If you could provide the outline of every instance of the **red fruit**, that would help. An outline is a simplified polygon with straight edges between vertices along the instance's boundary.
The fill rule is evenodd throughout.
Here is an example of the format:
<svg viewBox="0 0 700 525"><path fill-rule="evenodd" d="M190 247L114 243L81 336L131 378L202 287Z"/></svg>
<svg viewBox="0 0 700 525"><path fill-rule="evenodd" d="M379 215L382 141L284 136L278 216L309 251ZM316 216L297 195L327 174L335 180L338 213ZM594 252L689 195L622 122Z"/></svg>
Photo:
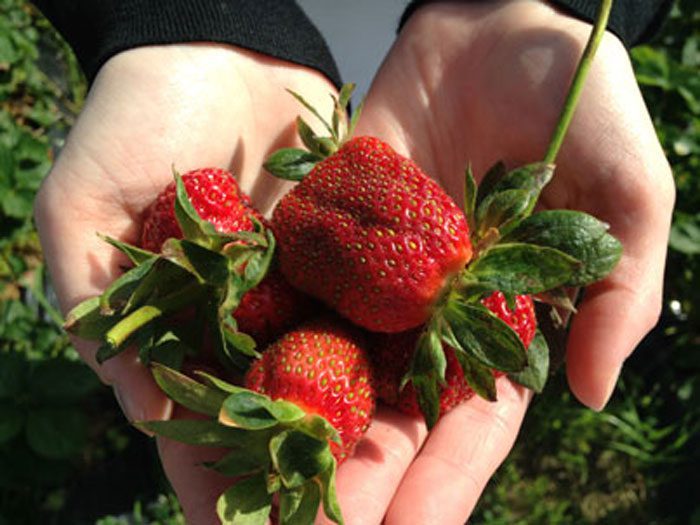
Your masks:
<svg viewBox="0 0 700 525"><path fill-rule="evenodd" d="M193 206L202 219L213 224L218 232L252 231L253 225L250 219L251 213L260 219L260 214L251 208L249 197L242 192L232 174L219 168L202 168L185 173L182 177L188 195ZM174 207L176 196L176 186L174 180L162 191L146 211L141 238L141 247L154 252L159 252L163 243L169 238L181 239L183 234L175 216Z"/></svg>
<svg viewBox="0 0 700 525"><path fill-rule="evenodd" d="M408 383L403 390L399 390L400 383L409 367L421 329L406 332L379 336L377 345L372 354L374 385L378 398L404 413L417 416L421 414L416 392L412 383ZM481 302L512 328L518 335L524 346L528 348L534 337L536 329L536 320L533 301L530 296L518 295L515 299L515 310L510 310L504 295L500 292L495 292ZM445 376L446 385L440 387L439 412L440 417L459 404L471 398L475 393L464 379L464 375L453 348L443 344L447 365ZM493 370L495 377L503 375L501 371Z"/></svg>
<svg viewBox="0 0 700 525"><path fill-rule="evenodd" d="M432 314L433 307L452 276L463 268L473 254L468 228L464 215L450 197L412 161L396 153L390 146L373 137L358 137L345 142L336 153L318 163L299 184L282 199L273 213L272 226L278 240L280 269L291 284L323 301L354 323L373 331L399 332L424 324Z"/></svg>
<svg viewBox="0 0 700 525"><path fill-rule="evenodd" d="M290 286L278 271L272 270L259 284L244 295L234 314L240 331L251 336L259 346L265 346L288 329L307 317L311 308L311 300ZM241 191L233 175L225 170L214 168L205 168L187 172L182 177L189 199L201 218L213 224L218 232L233 233L240 231L253 231L252 217L265 224L265 219L251 204L249 197ZM142 233L142 247L157 253L167 238L181 239L183 234L175 216L176 185L173 181L159 195L147 210Z"/></svg>
<svg viewBox="0 0 700 525"><path fill-rule="evenodd" d="M368 428L374 409L375 400L370 377L370 366L365 354L365 343L359 331L343 322L332 319L319 319L307 323L286 334L267 349L259 359L252 364L244 383L247 388L267 395L274 400L281 399L295 403L309 414L316 414L325 418L338 432L343 445L331 444L331 449L339 463L351 454L355 445Z"/></svg>
<svg viewBox="0 0 700 525"><path fill-rule="evenodd" d="M307 318L313 310L314 304L311 298L292 287L277 269L272 269L262 281L257 286L246 293L234 313L240 331L252 336L259 347L264 347L273 341L287 330Z"/></svg>

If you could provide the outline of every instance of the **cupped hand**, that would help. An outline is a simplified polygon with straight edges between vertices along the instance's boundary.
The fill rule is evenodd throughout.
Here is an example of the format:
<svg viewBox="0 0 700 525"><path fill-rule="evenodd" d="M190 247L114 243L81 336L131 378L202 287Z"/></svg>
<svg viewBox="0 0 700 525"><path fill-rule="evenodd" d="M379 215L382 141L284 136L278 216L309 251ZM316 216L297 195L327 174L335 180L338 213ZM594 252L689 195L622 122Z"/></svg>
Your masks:
<svg viewBox="0 0 700 525"><path fill-rule="evenodd" d="M192 44L138 48L115 55L102 67L90 91L88 99L36 201L36 219L47 263L64 313L82 300L100 293L120 272L125 260L97 236L97 232L136 244L142 213L158 192L172 180L171 166L182 172L207 165L231 169L262 213L268 212L287 186L261 171L262 162L274 149L295 144L295 119L302 108L284 89L294 89L323 111L331 112L333 86L320 73L228 46ZM420 426L413 419L380 414L358 456L337 474L341 499L353 499L359 506L343 508L348 523L378 523L422 439ZM188 523L198 525L216 524L215 499L232 482L199 466L221 451L186 446L166 439L157 440L163 464L183 507ZM98 366L95 360L95 345L76 340L76 348L106 384L112 385L128 420L133 421L180 417L133 352L127 352Z"/></svg>
<svg viewBox="0 0 700 525"><path fill-rule="evenodd" d="M381 136L403 154L412 157L461 203L465 168L470 162L478 179L498 159L511 168L543 159L574 71L592 27L533 0L502 2L434 2L420 8L405 25L371 86L358 132ZM598 50L575 117L558 158L554 178L541 197L542 207L583 210L610 224L610 231L623 243L624 251L616 270L604 280L588 287L571 325L567 344L566 367L571 389L585 405L602 410L612 392L622 364L645 334L656 324L661 306L664 263L674 195L672 176L640 94L626 50L615 36L607 34ZM444 418L432 432L404 478L388 510L386 523L463 523L472 510L481 491L514 442L530 397L515 386L499 384L500 401L491 405L480 400L465 403Z"/></svg>

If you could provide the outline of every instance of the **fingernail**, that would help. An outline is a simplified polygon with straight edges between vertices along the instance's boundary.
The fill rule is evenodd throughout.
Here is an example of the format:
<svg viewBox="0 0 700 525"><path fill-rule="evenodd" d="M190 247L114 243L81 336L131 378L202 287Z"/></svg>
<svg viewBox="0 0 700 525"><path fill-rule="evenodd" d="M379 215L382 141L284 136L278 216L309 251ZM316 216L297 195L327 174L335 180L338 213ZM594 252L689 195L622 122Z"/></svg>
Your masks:
<svg viewBox="0 0 700 525"><path fill-rule="evenodd" d="M620 376L621 366L613 373L608 377L608 382L604 390L604 396L600 403L590 407L593 408L592 409L599 412L603 410L606 406L613 394Z"/></svg>

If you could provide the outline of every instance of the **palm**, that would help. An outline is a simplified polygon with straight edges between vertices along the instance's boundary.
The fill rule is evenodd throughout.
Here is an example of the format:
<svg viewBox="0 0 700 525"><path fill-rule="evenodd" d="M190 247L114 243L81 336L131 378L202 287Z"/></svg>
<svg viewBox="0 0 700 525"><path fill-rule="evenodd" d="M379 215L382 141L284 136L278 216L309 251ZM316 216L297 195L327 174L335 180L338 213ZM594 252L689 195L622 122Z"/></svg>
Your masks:
<svg viewBox="0 0 700 525"><path fill-rule="evenodd" d="M545 5L534 2L499 3L436 3L420 9L408 22L378 74L369 93L359 131L383 137L399 151L413 158L460 202L465 168L470 163L478 179L495 162L502 159L510 168L543 158L577 61L591 26L564 16ZM572 388L582 402L598 409L605 404L622 362L656 321L660 307L662 276L673 194L670 172L643 104L625 50L615 38L608 34L600 48L575 118L560 155L554 180L544 192L540 205L550 208L570 208L586 211L611 224L611 230L624 244L624 255L613 275L588 289L570 330L567 352L567 371ZM512 445L529 398L510 386L500 385L500 401L491 407L479 400L459 407L438 425L404 478L388 514L396 520L410 508L417 522L458 522L468 515L486 481ZM434 489L448 475L451 489Z"/></svg>

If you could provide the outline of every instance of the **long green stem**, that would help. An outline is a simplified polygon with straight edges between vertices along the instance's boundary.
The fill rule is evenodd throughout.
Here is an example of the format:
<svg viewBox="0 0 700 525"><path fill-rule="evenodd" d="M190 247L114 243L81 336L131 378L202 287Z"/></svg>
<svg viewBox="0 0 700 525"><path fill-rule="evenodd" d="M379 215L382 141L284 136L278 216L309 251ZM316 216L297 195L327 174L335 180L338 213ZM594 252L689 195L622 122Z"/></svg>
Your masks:
<svg viewBox="0 0 700 525"><path fill-rule="evenodd" d="M572 119L594 56L598 48L605 30L611 9L613 0L602 0L599 6L594 26L575 73L564 105L544 159L548 163L554 163L563 142Z"/></svg>

